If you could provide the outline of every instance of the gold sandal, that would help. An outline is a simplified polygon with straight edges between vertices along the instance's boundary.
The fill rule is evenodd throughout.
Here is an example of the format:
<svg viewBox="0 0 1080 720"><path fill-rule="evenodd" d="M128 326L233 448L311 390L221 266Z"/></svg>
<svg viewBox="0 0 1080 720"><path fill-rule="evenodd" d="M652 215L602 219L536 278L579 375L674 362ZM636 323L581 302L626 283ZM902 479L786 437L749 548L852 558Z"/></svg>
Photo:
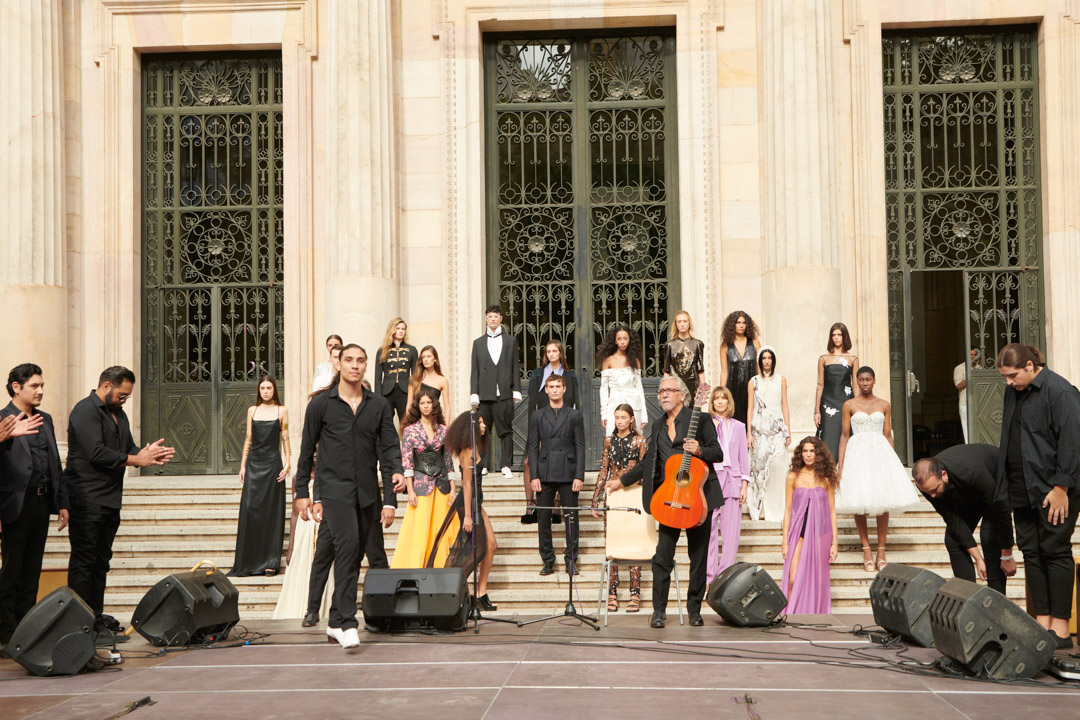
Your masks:
<svg viewBox="0 0 1080 720"><path fill-rule="evenodd" d="M625 612L630 613L634 613L640 610L641 603L640 596L632 594Z"/></svg>
<svg viewBox="0 0 1080 720"><path fill-rule="evenodd" d="M888 564L884 556L885 549L883 546L879 546L877 552L878 558L875 563L877 572L884 569Z"/></svg>
<svg viewBox="0 0 1080 720"><path fill-rule="evenodd" d="M863 564L864 566L864 570L868 572L876 572L876 567L875 562L872 555L870 560L864 560ZM864 551L864 558L866 552L871 551L871 546L862 546L862 550Z"/></svg>
<svg viewBox="0 0 1080 720"><path fill-rule="evenodd" d="M617 612L619 608L617 597L616 593L609 593L608 606L607 608L609 612Z"/></svg>

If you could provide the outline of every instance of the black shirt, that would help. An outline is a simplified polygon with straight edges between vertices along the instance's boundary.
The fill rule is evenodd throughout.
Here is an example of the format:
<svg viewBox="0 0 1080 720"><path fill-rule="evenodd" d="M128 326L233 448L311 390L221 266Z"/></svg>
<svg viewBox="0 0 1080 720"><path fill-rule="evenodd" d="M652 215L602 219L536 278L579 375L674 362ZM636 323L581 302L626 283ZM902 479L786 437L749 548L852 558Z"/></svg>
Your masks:
<svg viewBox="0 0 1080 720"><path fill-rule="evenodd" d="M314 452L318 444L319 460L315 469L315 477L320 498L365 507L378 501L379 490L378 473L381 465L383 505L397 508L392 475L403 472L399 439L394 426L391 407L384 398L365 388L359 408L355 414L349 404L339 396L339 386L334 386L312 398L306 411L295 485L295 497L308 498Z"/></svg>
<svg viewBox="0 0 1080 720"><path fill-rule="evenodd" d="M27 489L35 489L46 486L49 482L50 460L50 450L47 438L42 430L35 434L27 436L29 441L32 463L32 474Z"/></svg>
<svg viewBox="0 0 1080 720"><path fill-rule="evenodd" d="M1037 509L1054 486L1063 486L1071 497L1080 491L1080 392L1064 378L1044 366L1023 392L1006 387L1002 420L1002 431L997 476L999 500L1008 501L1007 460L1009 453L1009 436L1021 394L1025 395L1019 420L1020 452L1028 506Z"/></svg>
<svg viewBox="0 0 1080 720"><path fill-rule="evenodd" d="M1026 390L1016 393L1016 404L1008 430L1006 456L1005 461L1009 506L1013 508L1021 508L1028 505L1028 501L1021 447L1021 427L1024 403L1029 394Z"/></svg>
<svg viewBox="0 0 1080 720"><path fill-rule="evenodd" d="M121 507L124 474L128 456L140 452L131 435L128 418L121 407L111 412L93 390L90 395L76 404L69 417L67 466L65 476L74 495L86 501L116 509Z"/></svg>
<svg viewBox="0 0 1080 720"><path fill-rule="evenodd" d="M946 531L965 550L975 547L976 543L967 521L971 517L981 518L985 529L991 529L1003 548L1013 546L1012 518L1009 504L995 499L997 484L995 478L998 461L998 448L991 445L978 443L953 446L935 456L942 463L948 476L947 490L936 498L923 493L946 523Z"/></svg>

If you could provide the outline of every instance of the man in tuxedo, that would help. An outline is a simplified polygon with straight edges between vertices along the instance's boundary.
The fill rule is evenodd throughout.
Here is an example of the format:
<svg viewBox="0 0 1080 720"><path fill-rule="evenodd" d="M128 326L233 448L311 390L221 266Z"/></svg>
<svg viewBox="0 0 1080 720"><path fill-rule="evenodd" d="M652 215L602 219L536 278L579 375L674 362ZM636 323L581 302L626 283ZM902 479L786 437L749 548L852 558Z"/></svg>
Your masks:
<svg viewBox="0 0 1080 720"><path fill-rule="evenodd" d="M561 375L552 374L548 377L545 388L549 401L548 405L537 410L530 425L528 441L529 468L533 468L532 489L537 495L537 505L551 508L558 493L563 508L576 508L585 472L585 435L583 418L578 409L564 405L566 382ZM539 575L551 575L554 571L555 556L551 533L552 509L538 509L539 552L544 564ZM568 525L565 558L568 575L577 575L576 561L578 556L579 536L578 511L565 510Z"/></svg>
<svg viewBox="0 0 1080 720"><path fill-rule="evenodd" d="M916 484L946 523L944 543L949 554L954 577L974 581L978 578L987 581L989 587L1005 594L1007 578L1016 574L1016 564L1013 555L1013 534L1011 510L1007 502L997 497L997 482L998 448L987 444L970 444L951 447L934 457L921 459L913 466L913 476ZM980 521L981 553L972 533Z"/></svg>
<svg viewBox="0 0 1080 720"><path fill-rule="evenodd" d="M67 487L63 477L53 421L49 414L39 410L43 396L44 382L41 367L26 362L9 371L6 388L12 401L0 412L0 416L11 429L7 438L0 442L0 602L0 643L7 644L17 625L36 602L50 515L58 515L58 530L64 530L70 517ZM31 429L27 419L37 419L36 429Z"/></svg>
<svg viewBox="0 0 1080 720"><path fill-rule="evenodd" d="M487 333L474 341L471 358L470 398L471 404L479 406L479 413L488 428L493 428L501 449L499 458L502 474L508 478L512 477L513 450L512 429L514 404L521 401L519 357L516 342L502 327L503 315L501 306L491 304L486 311ZM494 458L494 442L490 442L480 466L486 471Z"/></svg>
<svg viewBox="0 0 1080 720"><path fill-rule="evenodd" d="M397 504L396 493L405 489L399 442L389 402L361 384L367 365L367 353L358 345L348 344L342 350L338 383L311 398L306 412L295 486L299 512L307 513L311 505L310 488L314 451L318 445L319 459L315 472L322 508L322 520L330 530L334 551L334 590L327 634L345 648L359 647L356 597L360 563L370 535L379 523L386 529L393 523ZM380 501L379 470L383 481Z"/></svg>
<svg viewBox="0 0 1080 720"><path fill-rule="evenodd" d="M664 482L664 466L669 457L687 452L705 462L709 473L703 487L709 514L724 504L723 493L712 464L722 461L724 456L711 423L699 422L693 437L687 437L693 410L686 406L687 390L684 382L676 376L665 375L659 386L658 397L665 414L660 422L652 424L647 453L641 462L619 478L624 487L642 481L642 500L644 508L649 511L653 493ZM711 524L707 521L686 530L690 568L686 605L692 627L704 625L700 610L706 592L707 558ZM676 546L681 530L659 524L657 548L652 560L653 583L651 628L664 628L667 602Z"/></svg>

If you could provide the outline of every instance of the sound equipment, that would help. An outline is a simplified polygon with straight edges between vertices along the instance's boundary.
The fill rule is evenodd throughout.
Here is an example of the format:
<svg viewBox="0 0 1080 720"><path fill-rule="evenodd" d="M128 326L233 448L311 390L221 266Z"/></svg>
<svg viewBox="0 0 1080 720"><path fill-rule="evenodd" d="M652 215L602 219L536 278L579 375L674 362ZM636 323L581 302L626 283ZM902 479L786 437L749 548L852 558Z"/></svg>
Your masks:
<svg viewBox="0 0 1080 720"><path fill-rule="evenodd" d="M131 620L131 630L136 630L154 646L183 646L218 641L227 636L228 632L239 620L238 591L228 578L211 563L204 561L188 572L171 575L161 580L147 592L136 607ZM207 571L202 569L202 565L210 565L212 569Z"/></svg>
<svg viewBox="0 0 1080 720"><path fill-rule="evenodd" d="M706 603L729 624L741 627L765 626L774 622L787 604L787 599L777 584L761 566L741 561L727 568L714 579L706 594Z"/></svg>
<svg viewBox="0 0 1080 720"><path fill-rule="evenodd" d="M1047 631L1016 604L991 588L961 579L950 579L939 588L929 607L930 623L936 649L946 656L960 663L973 673L999 680L1031 678L1045 667L1056 649Z"/></svg>
<svg viewBox="0 0 1080 720"><path fill-rule="evenodd" d="M469 610L469 594L466 575L461 568L446 568L440 569L422 568L418 569L369 569L364 579L362 604L365 622L369 628L382 632L399 632L411 630L461 631L466 629Z"/></svg>
<svg viewBox="0 0 1080 720"><path fill-rule="evenodd" d="M1068 656L1058 655L1054 655L1051 660L1044 669L1048 674L1053 675L1063 680L1080 680L1080 661Z"/></svg>
<svg viewBox="0 0 1080 720"><path fill-rule="evenodd" d="M50 593L33 607L18 625L6 647L8 655L35 676L73 675L83 670L96 653L94 625L95 616L86 603L66 585Z"/></svg>
<svg viewBox="0 0 1080 720"><path fill-rule="evenodd" d="M669 456L665 464L664 481L653 493L650 504L650 512L657 522L672 528L686 529L700 526L709 514L702 484L709 476L709 465L684 450L682 454ZM701 412L700 407L707 399L710 389L709 384L701 383L695 396L686 438L695 438Z"/></svg>
<svg viewBox="0 0 1080 720"><path fill-rule="evenodd" d="M890 563L878 573L870 587L869 594L875 623L909 643L928 648L934 643L927 610L937 591L946 582L944 578L928 570L900 564Z"/></svg>

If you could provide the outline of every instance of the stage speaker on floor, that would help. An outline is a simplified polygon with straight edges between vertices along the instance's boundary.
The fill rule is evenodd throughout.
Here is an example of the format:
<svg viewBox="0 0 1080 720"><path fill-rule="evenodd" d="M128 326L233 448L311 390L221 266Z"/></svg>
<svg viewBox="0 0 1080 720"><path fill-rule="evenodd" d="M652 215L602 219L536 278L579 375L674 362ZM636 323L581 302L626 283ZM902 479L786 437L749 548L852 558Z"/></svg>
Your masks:
<svg viewBox="0 0 1080 720"><path fill-rule="evenodd" d="M154 646L183 646L221 640L239 620L238 591L228 578L211 563L202 562L189 572L171 575L161 580L147 592L136 607L131 620L131 628L137 631ZM211 565L210 570L203 569L203 565Z"/></svg>
<svg viewBox="0 0 1080 720"><path fill-rule="evenodd" d="M83 670L96 653L94 625L95 616L86 603L66 585L51 592L31 609L16 628L6 648L8 655L35 676L73 675Z"/></svg>
<svg viewBox="0 0 1080 720"><path fill-rule="evenodd" d="M877 573L870 587L869 594L875 622L887 631L901 636L906 642L923 647L930 647L933 641L928 612L929 606L939 588L946 583L944 578L928 570L906 565L891 563Z"/></svg>
<svg viewBox="0 0 1080 720"><path fill-rule="evenodd" d="M1055 649L1048 632L1015 603L993 589L963 579L950 579L939 588L929 607L929 617L935 648L944 655L960 663L973 673L999 680L1031 678L1043 669L1053 655Z"/></svg>
<svg viewBox="0 0 1080 720"><path fill-rule="evenodd" d="M774 622L787 604L787 599L777 584L762 567L741 561L726 569L714 579L706 594L706 603L730 625L745 627L765 626Z"/></svg>
<svg viewBox="0 0 1080 720"><path fill-rule="evenodd" d="M469 610L469 592L466 574L459 568L439 569L369 569L364 579L362 605L366 626L384 632L396 632L427 629L445 631L460 631L466 629Z"/></svg>

